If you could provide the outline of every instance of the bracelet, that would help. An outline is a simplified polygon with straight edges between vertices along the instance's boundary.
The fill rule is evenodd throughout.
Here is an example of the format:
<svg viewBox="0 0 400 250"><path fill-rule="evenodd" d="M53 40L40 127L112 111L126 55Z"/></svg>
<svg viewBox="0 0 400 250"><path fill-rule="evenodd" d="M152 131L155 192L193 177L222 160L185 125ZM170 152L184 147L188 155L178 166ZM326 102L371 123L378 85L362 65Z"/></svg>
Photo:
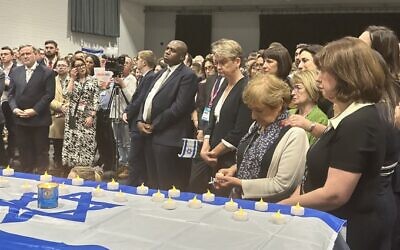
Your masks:
<svg viewBox="0 0 400 250"><path fill-rule="evenodd" d="M310 132L311 133L316 126L316 123L311 123L311 125L308 130L308 132Z"/></svg>

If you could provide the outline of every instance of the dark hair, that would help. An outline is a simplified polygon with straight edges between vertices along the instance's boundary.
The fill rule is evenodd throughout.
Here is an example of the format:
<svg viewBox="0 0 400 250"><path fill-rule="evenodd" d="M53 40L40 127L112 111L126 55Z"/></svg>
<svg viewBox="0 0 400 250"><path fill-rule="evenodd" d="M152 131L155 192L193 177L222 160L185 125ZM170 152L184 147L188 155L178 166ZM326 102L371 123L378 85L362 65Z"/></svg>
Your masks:
<svg viewBox="0 0 400 250"><path fill-rule="evenodd" d="M99 59L96 55L92 54L87 54L87 56L85 58L89 57L92 58L92 59L94 63L94 67L101 67L100 66L100 61ZM94 74L94 68L92 70L91 68L89 73L92 77ZM85 63L86 65L86 62Z"/></svg>
<svg viewBox="0 0 400 250"><path fill-rule="evenodd" d="M370 33L371 47L380 53L385 61L392 75L397 76L400 72L399 44L399 40L397 36L394 31L384 26L370 26L365 30Z"/></svg>
<svg viewBox="0 0 400 250"><path fill-rule="evenodd" d="M58 46L58 44L53 40L47 40L47 42L46 40L44 44L46 45L49 44L53 44L55 47L56 49Z"/></svg>
<svg viewBox="0 0 400 250"><path fill-rule="evenodd" d="M15 55L14 54L13 50L9 47L7 46L5 46L0 49L2 50L9 50L11 54L11 55Z"/></svg>
<svg viewBox="0 0 400 250"><path fill-rule="evenodd" d="M86 67L86 63L84 59L80 58L72 58L71 63L71 68L74 68L75 67L75 63L78 61L81 61ZM86 68L86 77L89 73L87 69L87 66Z"/></svg>
<svg viewBox="0 0 400 250"><path fill-rule="evenodd" d="M308 52L313 56L320 51L323 47L322 45L316 44L310 44L312 45L308 45L302 48L299 52L299 54L303 52L304 51Z"/></svg>
<svg viewBox="0 0 400 250"><path fill-rule="evenodd" d="M291 70L292 64L292 60L290 55L286 47L283 46L276 42L272 44L271 43L272 47L271 46L265 50L264 51L263 56L264 60L268 58L275 60L278 62L278 66L277 77L278 77L283 80L286 80Z"/></svg>

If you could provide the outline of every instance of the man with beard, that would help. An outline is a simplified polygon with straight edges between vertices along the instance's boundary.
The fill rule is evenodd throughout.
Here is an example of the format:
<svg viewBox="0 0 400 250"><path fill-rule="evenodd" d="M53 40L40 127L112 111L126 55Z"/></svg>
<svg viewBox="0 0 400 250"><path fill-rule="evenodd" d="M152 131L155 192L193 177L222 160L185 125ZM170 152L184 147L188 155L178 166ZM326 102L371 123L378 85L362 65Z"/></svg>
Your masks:
<svg viewBox="0 0 400 250"><path fill-rule="evenodd" d="M58 60L58 47L57 43L53 40L48 40L46 41L45 42L45 49L44 54L45 52L45 56L42 61L38 61L39 64L42 64L52 69L56 69L56 65Z"/></svg>

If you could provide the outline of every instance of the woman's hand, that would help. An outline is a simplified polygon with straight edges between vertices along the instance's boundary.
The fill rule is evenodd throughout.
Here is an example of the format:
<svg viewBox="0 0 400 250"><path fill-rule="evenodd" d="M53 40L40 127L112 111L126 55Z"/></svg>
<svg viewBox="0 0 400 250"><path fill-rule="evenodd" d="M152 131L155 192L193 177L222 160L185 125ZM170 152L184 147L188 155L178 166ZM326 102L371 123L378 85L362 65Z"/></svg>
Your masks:
<svg viewBox="0 0 400 250"><path fill-rule="evenodd" d="M400 101L399 104L396 106L395 111L395 123L396 127L400 129Z"/></svg>
<svg viewBox="0 0 400 250"><path fill-rule="evenodd" d="M214 185L217 189L226 187L237 186L241 186L241 180L235 177L234 177L236 173L237 169L236 165L234 165L229 168L220 169L216 174L215 176L215 180Z"/></svg>
<svg viewBox="0 0 400 250"><path fill-rule="evenodd" d="M294 115L290 115L286 120L282 121L282 125L287 126L297 127L302 128L307 131L310 129L312 123L309 120L302 116L301 115L293 114Z"/></svg>
<svg viewBox="0 0 400 250"><path fill-rule="evenodd" d="M94 118L91 116L90 116L86 118L85 121L85 127L89 128L93 126L93 124Z"/></svg>
<svg viewBox="0 0 400 250"><path fill-rule="evenodd" d="M70 79L72 79L73 83L78 77L78 69L76 68L72 68L70 71Z"/></svg>
<svg viewBox="0 0 400 250"><path fill-rule="evenodd" d="M204 139L203 145L200 154L201 158L209 165L212 167L216 166L217 162L217 158L211 157L212 153L210 153L210 148L209 141L208 139Z"/></svg>

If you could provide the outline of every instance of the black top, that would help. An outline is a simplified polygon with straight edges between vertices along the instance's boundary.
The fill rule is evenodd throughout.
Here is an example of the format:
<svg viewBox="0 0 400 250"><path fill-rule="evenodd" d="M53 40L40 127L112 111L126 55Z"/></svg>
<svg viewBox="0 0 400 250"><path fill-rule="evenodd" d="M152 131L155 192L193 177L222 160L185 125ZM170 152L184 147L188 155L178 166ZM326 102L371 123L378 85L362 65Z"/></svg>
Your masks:
<svg viewBox="0 0 400 250"><path fill-rule="evenodd" d="M384 125L378 114L376 107L372 105L361 108L343 119L339 124L336 129L332 128L322 135L320 139L310 149L307 155L307 162L308 172L303 191L308 192L320 188L325 184L329 167L340 169L344 171L361 174L359 181L351 197L347 203L341 207L331 212L333 214L348 221L347 234L347 240L351 249L379 249L381 242L380 231L385 228L384 222L379 219L380 206L386 204L379 204L377 195L379 186L379 173L385 157L385 134Z"/></svg>

